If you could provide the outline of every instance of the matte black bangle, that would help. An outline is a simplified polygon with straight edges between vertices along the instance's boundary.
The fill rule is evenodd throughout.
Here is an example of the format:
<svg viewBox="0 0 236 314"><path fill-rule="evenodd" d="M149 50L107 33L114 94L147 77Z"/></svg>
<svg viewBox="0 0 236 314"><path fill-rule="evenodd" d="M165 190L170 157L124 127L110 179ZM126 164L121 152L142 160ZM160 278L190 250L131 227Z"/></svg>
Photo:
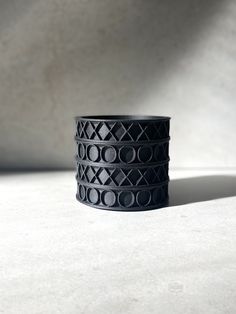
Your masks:
<svg viewBox="0 0 236 314"><path fill-rule="evenodd" d="M169 140L162 142L148 143L150 144L145 143L143 144L137 143L130 145L130 142L128 145L122 144L100 144L88 143L78 139L77 144L77 152L76 159L79 161L95 162L109 164L117 163L120 164L142 164L161 163L169 160Z"/></svg>
<svg viewBox="0 0 236 314"><path fill-rule="evenodd" d="M113 210L130 211L146 210L150 209L159 208L168 205L168 184L166 184L154 187L148 187L144 189L128 189L122 190L116 189L104 189L104 187L94 187L90 185L85 185L78 182L76 198L81 202L85 204L96 208Z"/></svg>
<svg viewBox="0 0 236 314"><path fill-rule="evenodd" d="M116 210L139 210L156 208L164 206L168 203L168 183L169 179L168 174L169 152L169 117L147 116L86 116L82 117L76 117L76 133L75 138L77 146L77 153L76 157L77 169L76 179L78 184L77 199L83 203L98 208Z"/></svg>

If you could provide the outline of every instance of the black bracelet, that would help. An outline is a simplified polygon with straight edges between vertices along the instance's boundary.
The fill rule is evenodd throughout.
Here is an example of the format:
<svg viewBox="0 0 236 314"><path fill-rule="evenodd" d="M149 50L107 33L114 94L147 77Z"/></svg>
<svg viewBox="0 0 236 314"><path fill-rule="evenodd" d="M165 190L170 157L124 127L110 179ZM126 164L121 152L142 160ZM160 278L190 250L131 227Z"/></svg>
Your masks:
<svg viewBox="0 0 236 314"><path fill-rule="evenodd" d="M167 205L168 201L168 183L169 179L168 175L169 153L169 126L170 118L157 116L85 116L81 117L76 117L76 133L75 138L77 145L77 152L76 156L77 172L76 176L77 182L77 199L84 204L103 209L130 211L158 208Z"/></svg>

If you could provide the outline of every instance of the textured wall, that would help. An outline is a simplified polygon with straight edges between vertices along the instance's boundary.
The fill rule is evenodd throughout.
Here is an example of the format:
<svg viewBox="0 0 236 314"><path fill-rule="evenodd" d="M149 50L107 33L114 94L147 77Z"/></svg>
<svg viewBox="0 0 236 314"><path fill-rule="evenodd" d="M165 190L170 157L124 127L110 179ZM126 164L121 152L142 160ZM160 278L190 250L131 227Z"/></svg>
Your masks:
<svg viewBox="0 0 236 314"><path fill-rule="evenodd" d="M2 0L0 4L0 168L18 168L71 167L73 163L74 146L73 141L74 125L73 116L84 114L120 113L159 114L170 115L172 119L171 163L173 167L232 167L236 166L236 36L236 0L159 0L20 0Z"/></svg>

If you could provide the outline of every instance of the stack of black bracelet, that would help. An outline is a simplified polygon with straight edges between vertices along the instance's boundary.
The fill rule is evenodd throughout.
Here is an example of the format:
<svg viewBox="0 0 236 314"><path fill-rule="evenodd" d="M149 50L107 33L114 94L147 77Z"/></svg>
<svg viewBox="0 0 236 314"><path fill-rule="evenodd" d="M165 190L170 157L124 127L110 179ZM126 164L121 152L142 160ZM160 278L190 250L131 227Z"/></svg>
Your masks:
<svg viewBox="0 0 236 314"><path fill-rule="evenodd" d="M76 157L77 169L76 180L77 178L77 199L84 204L102 209L132 211L157 208L168 205L168 186L169 178L168 174L169 154L169 117L149 116L85 116L83 117L76 117L76 133L77 153Z"/></svg>

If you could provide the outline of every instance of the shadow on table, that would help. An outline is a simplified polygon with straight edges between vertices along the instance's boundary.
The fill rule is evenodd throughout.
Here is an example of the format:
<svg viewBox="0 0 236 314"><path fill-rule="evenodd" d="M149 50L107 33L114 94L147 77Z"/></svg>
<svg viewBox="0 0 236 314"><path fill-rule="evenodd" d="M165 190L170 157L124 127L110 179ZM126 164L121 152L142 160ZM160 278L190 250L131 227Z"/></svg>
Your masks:
<svg viewBox="0 0 236 314"><path fill-rule="evenodd" d="M206 201L228 197L236 196L236 176L218 175L211 176L204 176L187 178L179 179L175 179L170 182L169 191L170 200L169 201L169 206L174 206Z"/></svg>

